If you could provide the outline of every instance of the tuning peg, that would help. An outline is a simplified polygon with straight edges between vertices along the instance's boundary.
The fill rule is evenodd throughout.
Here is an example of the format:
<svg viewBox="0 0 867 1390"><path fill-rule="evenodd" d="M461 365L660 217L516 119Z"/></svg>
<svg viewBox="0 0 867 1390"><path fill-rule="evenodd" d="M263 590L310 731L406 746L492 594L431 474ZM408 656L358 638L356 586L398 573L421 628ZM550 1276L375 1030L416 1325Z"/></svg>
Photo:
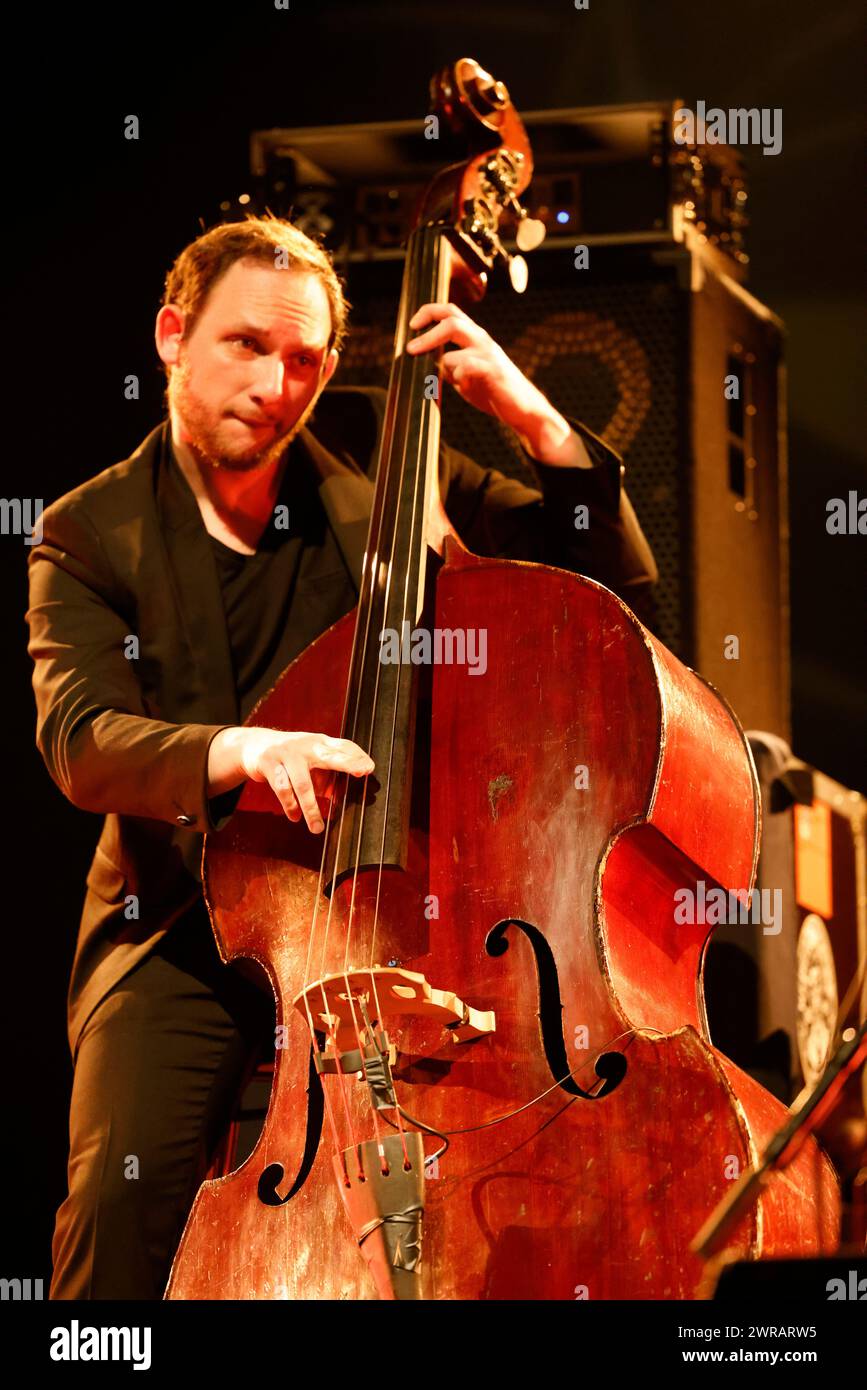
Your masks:
<svg viewBox="0 0 867 1390"><path fill-rule="evenodd" d="M522 256L509 256L508 261L508 269L512 287L517 293L524 293L528 283L528 265Z"/></svg>
<svg viewBox="0 0 867 1390"><path fill-rule="evenodd" d="M521 215L516 232L516 241L520 250L524 252L530 252L537 248L546 237L546 227L542 221L530 217L522 207Z"/></svg>
<svg viewBox="0 0 867 1390"><path fill-rule="evenodd" d="M527 263L521 255L511 256L495 232L489 231L487 235L487 241L493 252L506 264L513 289L518 293L524 293L528 283L528 270Z"/></svg>
<svg viewBox="0 0 867 1390"><path fill-rule="evenodd" d="M543 222L530 217L527 211L513 194L509 193L506 198L508 202L518 220L518 225L516 233L516 241L520 250L524 252L531 252L539 246L546 236L546 228Z"/></svg>

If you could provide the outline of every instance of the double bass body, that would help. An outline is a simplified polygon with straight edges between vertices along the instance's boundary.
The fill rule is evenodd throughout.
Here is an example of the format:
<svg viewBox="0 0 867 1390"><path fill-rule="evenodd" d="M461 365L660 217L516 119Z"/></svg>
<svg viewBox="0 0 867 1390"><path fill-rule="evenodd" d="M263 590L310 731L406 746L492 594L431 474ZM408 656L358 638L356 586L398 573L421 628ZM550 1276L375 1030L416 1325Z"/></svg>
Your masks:
<svg viewBox="0 0 867 1390"><path fill-rule="evenodd" d="M207 891L223 956L257 958L271 975L282 1025L270 1110L258 1146L239 1171L201 1187L176 1259L167 1296L177 1298L367 1299L378 1293L344 1210L324 1127L323 1085L365 1138L370 1126L368 1087L311 1070L309 1029L293 1001L314 957L318 979L375 963L409 970L495 1019L493 1031L460 1041L442 1019L394 1012L388 1020L396 1092L404 1111L452 1141L425 1183L422 1246L412 1297L452 1299L691 1298L703 1273L688 1244L736 1175L785 1117L784 1107L713 1048L706 1036L700 969L709 927L675 924L674 893L701 880L735 891L752 885L759 829L757 788L741 730L717 696L659 645L614 595L591 581L549 567L480 559L447 542L447 563L436 578L436 626L486 628L488 669L482 680L460 665L436 665L416 723L416 787L406 871L348 879L322 898L318 844L308 832L275 813L258 784L247 784L238 811L210 849ZM827 1160L812 1143L768 1188L728 1241L729 1251L751 1259L833 1248L839 1209L836 1179ZM251 717L253 723L339 732L352 635L350 614L298 658ZM593 1061L601 1054L625 1059L625 1072L602 1097ZM278 1177L272 1199L263 1201L262 1174ZM351 910L353 957L345 958Z"/></svg>

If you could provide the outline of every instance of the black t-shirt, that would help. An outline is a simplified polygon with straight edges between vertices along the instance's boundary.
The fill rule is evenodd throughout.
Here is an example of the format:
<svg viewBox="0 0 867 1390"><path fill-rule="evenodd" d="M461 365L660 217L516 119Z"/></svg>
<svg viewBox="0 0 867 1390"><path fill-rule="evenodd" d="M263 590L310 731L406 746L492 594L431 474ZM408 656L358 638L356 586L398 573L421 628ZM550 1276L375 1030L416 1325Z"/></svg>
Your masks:
<svg viewBox="0 0 867 1390"><path fill-rule="evenodd" d="M274 515L261 536L256 553L248 556L233 550L215 537L210 537L220 579L242 722L259 699L271 689L284 668L327 628L353 608L357 600L351 577L327 520L318 495L318 483L305 452L290 446Z"/></svg>

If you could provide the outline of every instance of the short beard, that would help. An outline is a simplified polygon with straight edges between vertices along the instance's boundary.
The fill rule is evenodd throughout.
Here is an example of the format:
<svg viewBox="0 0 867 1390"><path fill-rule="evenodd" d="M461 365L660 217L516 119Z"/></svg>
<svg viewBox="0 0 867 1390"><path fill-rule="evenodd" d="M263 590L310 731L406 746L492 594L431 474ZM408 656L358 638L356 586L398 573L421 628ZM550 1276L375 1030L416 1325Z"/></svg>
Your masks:
<svg viewBox="0 0 867 1390"><path fill-rule="evenodd" d="M249 453L241 456L227 456L218 449L214 439L214 432L206 409L201 400L191 389L189 361L183 352L178 363L172 370L166 393L168 404L176 413L185 433L187 445L200 462L235 472L246 472L258 469L266 469L277 462L311 417L322 390L318 391L300 418L285 432L260 448L252 447Z"/></svg>

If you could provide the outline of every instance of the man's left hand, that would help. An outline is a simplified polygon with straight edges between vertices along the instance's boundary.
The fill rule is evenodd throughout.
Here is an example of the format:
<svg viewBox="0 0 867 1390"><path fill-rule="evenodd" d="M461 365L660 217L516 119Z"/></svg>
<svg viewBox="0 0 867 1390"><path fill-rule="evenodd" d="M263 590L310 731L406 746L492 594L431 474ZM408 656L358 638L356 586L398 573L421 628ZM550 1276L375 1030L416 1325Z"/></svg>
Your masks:
<svg viewBox="0 0 867 1390"><path fill-rule="evenodd" d="M523 445L534 458L553 465L591 467L592 463L584 447L567 422L486 331L453 303L429 303L420 307L409 322L410 329L427 329L407 344L407 352L415 355L437 349L451 343L458 346L443 353L440 360L443 376L468 403L498 419L518 432Z"/></svg>

